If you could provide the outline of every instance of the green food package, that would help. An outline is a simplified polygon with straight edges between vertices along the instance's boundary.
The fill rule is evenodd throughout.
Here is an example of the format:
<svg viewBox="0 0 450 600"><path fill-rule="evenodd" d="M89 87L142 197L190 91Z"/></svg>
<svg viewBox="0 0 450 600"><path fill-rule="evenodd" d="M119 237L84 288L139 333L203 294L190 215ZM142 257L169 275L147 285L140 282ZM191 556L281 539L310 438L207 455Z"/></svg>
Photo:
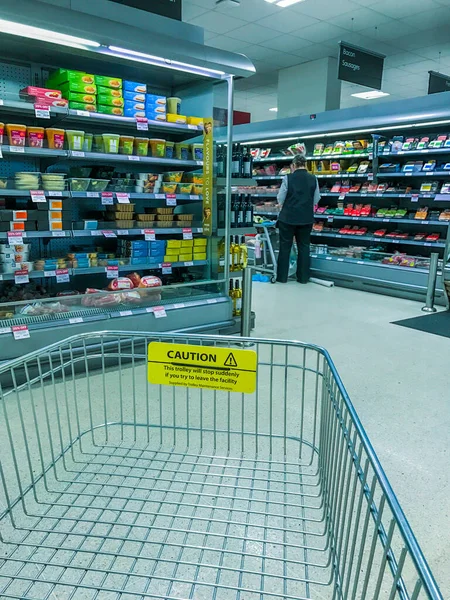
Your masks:
<svg viewBox="0 0 450 600"><path fill-rule="evenodd" d="M124 105L124 99L121 97L116 97L108 95L98 94L97 99L98 103L103 105L106 106L110 106L122 108Z"/></svg>
<svg viewBox="0 0 450 600"><path fill-rule="evenodd" d="M95 75L86 73L78 71L63 69L59 69L51 73L47 82L45 86L51 89L56 85L63 84L67 82L71 83L91 85L95 83Z"/></svg>
<svg viewBox="0 0 450 600"><path fill-rule="evenodd" d="M109 88L117 89L121 89L122 87L122 79L118 78L111 77L105 76L95 75L95 83L97 86L101 86Z"/></svg>
<svg viewBox="0 0 450 600"><path fill-rule="evenodd" d="M58 89L60 89L64 98L71 92L75 93L95 95L97 94L97 87L95 84L91 84L72 82L67 82L63 84L60 84Z"/></svg>
<svg viewBox="0 0 450 600"><path fill-rule="evenodd" d="M108 106L99 104L97 108L97 112L102 114L119 116L123 116L123 108L116 107L112 106Z"/></svg>
<svg viewBox="0 0 450 600"><path fill-rule="evenodd" d="M111 97L122 98L123 96L122 89L109 88L107 87L99 86L98 85L97 90L98 95L106 96Z"/></svg>
<svg viewBox="0 0 450 600"><path fill-rule="evenodd" d="M76 102L86 104L96 104L97 98L95 94L80 93L68 91L63 92L63 97L71 102Z"/></svg>
<svg viewBox="0 0 450 600"><path fill-rule="evenodd" d="M73 102L69 102L69 108L75 110L79 110L92 112L96 112L97 108L96 104L94 103L87 103Z"/></svg>

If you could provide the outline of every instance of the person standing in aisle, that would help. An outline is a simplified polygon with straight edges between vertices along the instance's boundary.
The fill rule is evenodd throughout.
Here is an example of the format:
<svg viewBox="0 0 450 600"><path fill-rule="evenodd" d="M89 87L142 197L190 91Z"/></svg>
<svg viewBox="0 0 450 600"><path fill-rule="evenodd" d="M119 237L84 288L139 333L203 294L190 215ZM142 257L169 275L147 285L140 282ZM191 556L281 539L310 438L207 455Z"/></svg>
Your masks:
<svg viewBox="0 0 450 600"><path fill-rule="evenodd" d="M277 197L278 203L281 208L277 225L279 230L280 242L277 271L277 282L287 283L289 272L290 256L293 240L296 239L298 252L296 277L299 283L306 284L310 276L310 238L314 217L314 205L318 203L320 199L319 187L317 178L308 172L306 167L307 161L303 155L296 155L293 160L291 166L291 173L283 179L280 190Z"/></svg>

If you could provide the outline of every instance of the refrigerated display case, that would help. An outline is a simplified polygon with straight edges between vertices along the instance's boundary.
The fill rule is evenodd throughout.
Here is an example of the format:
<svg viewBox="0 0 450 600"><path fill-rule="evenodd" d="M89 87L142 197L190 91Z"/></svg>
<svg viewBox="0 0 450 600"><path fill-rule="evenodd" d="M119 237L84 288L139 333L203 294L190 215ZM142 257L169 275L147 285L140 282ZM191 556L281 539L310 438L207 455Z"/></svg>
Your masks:
<svg viewBox="0 0 450 600"><path fill-rule="evenodd" d="M28 0L4 1L0 17L17 24L27 14L24 37L0 32L4 52L0 66L0 125L3 135L0 152L0 362L76 333L98 330L219 331L235 324L228 289L229 253L227 248L221 263L217 251L224 236L226 247L230 236L230 218L218 226L216 178L214 171L214 135L212 129L213 85L227 86L229 122L232 116L234 77L253 75L254 67L246 57L210 48L195 42L147 32L135 26L48 5ZM31 39L25 31L28 26L47 28L63 40ZM231 200L230 171L225 172L221 185L227 207ZM226 139L231 149L231 126ZM168 106L176 107L177 113L168 113Z"/></svg>
<svg viewBox="0 0 450 600"><path fill-rule="evenodd" d="M253 178L257 183L241 191L252 195L255 215L276 220L276 196L283 176L289 172L289 164L295 154L304 151L308 160L308 168L319 180L321 199L315 210L311 255L312 272L315 276L334 281L337 285L424 301L427 287L430 253L438 253L440 270L443 262L450 219L450 113L445 93L431 97L413 99L408 104L393 102L367 108L362 107L318 114L313 120L307 116L234 127L234 141L251 147L254 161ZM436 293L436 303L445 304L444 285L439 277ZM353 256L353 246L361 247L363 258ZM368 254L382 256L382 260L368 260ZM317 244L323 249L319 254L314 248Z"/></svg>

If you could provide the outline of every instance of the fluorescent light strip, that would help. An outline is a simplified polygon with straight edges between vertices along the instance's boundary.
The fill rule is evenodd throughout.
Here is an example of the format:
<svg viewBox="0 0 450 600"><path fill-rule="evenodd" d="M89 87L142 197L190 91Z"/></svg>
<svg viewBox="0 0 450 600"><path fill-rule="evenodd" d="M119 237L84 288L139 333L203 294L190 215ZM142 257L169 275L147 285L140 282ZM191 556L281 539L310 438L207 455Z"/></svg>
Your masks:
<svg viewBox="0 0 450 600"><path fill-rule="evenodd" d="M49 30L0 19L0 32L23 37L24 37L71 47L83 49L97 48L101 45L97 42Z"/></svg>
<svg viewBox="0 0 450 600"><path fill-rule="evenodd" d="M175 70L217 78L225 75L225 72L217 70L202 67L177 61L171 60L156 56L114 46L108 46L109 49L112 54L118 57L134 61Z"/></svg>
<svg viewBox="0 0 450 600"><path fill-rule="evenodd" d="M264 0L267 2L273 4L275 4L280 7L288 7L294 4L299 3L305 1L303 0Z"/></svg>
<svg viewBox="0 0 450 600"><path fill-rule="evenodd" d="M274 112L278 112L278 108L276 107L272 107L274 108L270 108L269 111Z"/></svg>
<svg viewBox="0 0 450 600"><path fill-rule="evenodd" d="M311 135L302 135L300 134L294 137L289 137L259 140L255 140L239 141L238 143L242 145L260 144L269 143L300 140L307 139L312 139L322 137L331 137L343 135L350 135L364 133L373 133L375 134L381 131L387 131L408 128L419 128L423 127L450 124L450 120L442 120L440 121L435 121L419 123L397 124L397 125L382 127L367 129L340 131L329 133L318 133Z"/></svg>
<svg viewBox="0 0 450 600"><path fill-rule="evenodd" d="M391 94L380 91L370 91L368 92L362 92L351 94L352 97L355 97L367 100L376 99L381 97L385 97L390 95Z"/></svg>

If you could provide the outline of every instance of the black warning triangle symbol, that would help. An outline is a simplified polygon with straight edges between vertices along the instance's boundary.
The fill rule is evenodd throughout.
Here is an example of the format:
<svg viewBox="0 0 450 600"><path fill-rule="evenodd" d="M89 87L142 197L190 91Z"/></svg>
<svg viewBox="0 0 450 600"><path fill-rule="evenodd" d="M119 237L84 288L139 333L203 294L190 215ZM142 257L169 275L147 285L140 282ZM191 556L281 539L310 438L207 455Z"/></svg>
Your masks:
<svg viewBox="0 0 450 600"><path fill-rule="evenodd" d="M224 363L224 366L235 367L237 367L238 366L235 358L232 352L230 352L227 358Z"/></svg>

